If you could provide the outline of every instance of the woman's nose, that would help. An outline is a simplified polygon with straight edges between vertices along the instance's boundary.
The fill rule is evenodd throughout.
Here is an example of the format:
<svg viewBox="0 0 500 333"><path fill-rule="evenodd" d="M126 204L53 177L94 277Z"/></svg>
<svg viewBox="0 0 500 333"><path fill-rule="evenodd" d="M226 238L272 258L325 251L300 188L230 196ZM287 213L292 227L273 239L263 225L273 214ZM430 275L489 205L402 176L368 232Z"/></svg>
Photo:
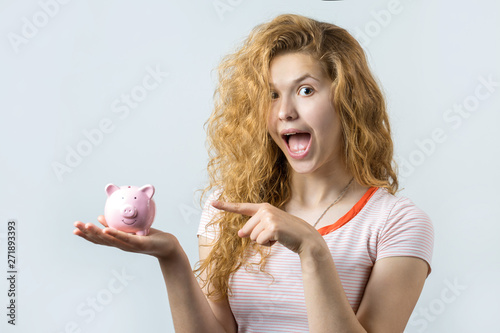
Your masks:
<svg viewBox="0 0 500 333"><path fill-rule="evenodd" d="M278 115L280 120L284 120L289 121L296 119L298 115L296 108L293 102L285 99L280 100L279 114Z"/></svg>

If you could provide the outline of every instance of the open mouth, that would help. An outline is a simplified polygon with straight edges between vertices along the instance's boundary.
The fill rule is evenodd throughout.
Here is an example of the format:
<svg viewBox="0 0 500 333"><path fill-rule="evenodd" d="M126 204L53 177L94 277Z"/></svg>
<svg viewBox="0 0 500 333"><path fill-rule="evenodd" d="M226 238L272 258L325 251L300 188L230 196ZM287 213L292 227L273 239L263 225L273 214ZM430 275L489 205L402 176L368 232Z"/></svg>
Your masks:
<svg viewBox="0 0 500 333"><path fill-rule="evenodd" d="M287 149L291 157L296 159L300 159L304 158L307 154L309 150L311 143L311 134L307 132L299 131L295 131L287 130L282 135L283 140L286 144Z"/></svg>
<svg viewBox="0 0 500 333"><path fill-rule="evenodd" d="M135 223L136 221L136 219L128 219L124 218L123 220L122 218L122 222L127 225L131 225Z"/></svg>

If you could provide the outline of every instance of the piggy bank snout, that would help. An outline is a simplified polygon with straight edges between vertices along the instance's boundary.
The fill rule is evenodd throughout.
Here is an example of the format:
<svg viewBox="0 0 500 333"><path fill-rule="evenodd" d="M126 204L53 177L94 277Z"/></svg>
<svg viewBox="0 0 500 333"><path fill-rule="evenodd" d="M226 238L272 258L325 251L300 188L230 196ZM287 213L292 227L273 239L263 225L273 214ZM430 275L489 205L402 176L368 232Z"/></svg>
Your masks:
<svg viewBox="0 0 500 333"><path fill-rule="evenodd" d="M137 213L137 209L133 205L127 204L126 204L122 206L121 205L120 212L124 217L131 218L136 217Z"/></svg>

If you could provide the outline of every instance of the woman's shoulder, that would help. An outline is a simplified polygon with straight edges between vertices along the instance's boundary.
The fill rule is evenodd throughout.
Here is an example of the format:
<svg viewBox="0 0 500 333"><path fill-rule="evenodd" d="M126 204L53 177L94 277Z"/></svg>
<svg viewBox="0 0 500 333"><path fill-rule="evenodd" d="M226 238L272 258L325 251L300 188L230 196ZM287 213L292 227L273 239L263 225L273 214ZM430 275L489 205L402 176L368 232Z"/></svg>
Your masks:
<svg viewBox="0 0 500 333"><path fill-rule="evenodd" d="M433 224L428 214L416 204L411 199L404 195L392 194L385 188L379 188L372 199L370 210L371 211L379 216L379 221L381 224L382 232L387 232L390 230L399 230L401 231L405 229L410 230L420 229L431 236L433 233Z"/></svg>
<svg viewBox="0 0 500 333"><path fill-rule="evenodd" d="M401 208L405 207L409 209L421 210L409 197L397 193L395 194L390 193L388 189L380 187L376 191L373 196L373 200L371 200L374 204L388 208L392 210Z"/></svg>
<svg viewBox="0 0 500 333"><path fill-rule="evenodd" d="M380 220L380 224L378 228L377 259L393 256L411 256L421 258L428 262L430 268L433 249L434 239L434 231L433 224L429 216L409 198L405 196L391 194L385 189L379 189L373 204L384 210L384 218Z"/></svg>
<svg viewBox="0 0 500 333"><path fill-rule="evenodd" d="M369 211L382 217L387 222L401 220L423 219L430 223L430 219L428 215L408 197L403 195L390 193L386 188L378 188L374 194L370 201Z"/></svg>

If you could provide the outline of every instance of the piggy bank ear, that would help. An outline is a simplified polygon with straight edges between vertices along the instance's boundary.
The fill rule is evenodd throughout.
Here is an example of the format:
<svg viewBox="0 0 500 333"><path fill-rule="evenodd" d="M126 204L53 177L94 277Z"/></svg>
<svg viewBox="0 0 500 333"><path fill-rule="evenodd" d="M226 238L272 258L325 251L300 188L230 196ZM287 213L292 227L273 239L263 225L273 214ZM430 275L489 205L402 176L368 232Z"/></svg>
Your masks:
<svg viewBox="0 0 500 333"><path fill-rule="evenodd" d="M147 195L149 199L151 199L155 192L155 189L153 185L147 184L149 185L145 185L140 188L139 187L139 191L143 192Z"/></svg>
<svg viewBox="0 0 500 333"><path fill-rule="evenodd" d="M111 194L120 189L119 188L119 187L113 184L107 184L105 188L105 192L106 192L108 197L112 195Z"/></svg>

